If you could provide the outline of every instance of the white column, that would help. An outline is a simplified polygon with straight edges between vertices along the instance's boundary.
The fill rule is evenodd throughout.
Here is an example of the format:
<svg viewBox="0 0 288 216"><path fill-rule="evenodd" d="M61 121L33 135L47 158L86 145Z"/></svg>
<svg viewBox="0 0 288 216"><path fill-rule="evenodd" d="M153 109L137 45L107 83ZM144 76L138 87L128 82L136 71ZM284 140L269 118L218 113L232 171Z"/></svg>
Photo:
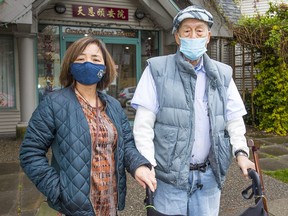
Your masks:
<svg viewBox="0 0 288 216"><path fill-rule="evenodd" d="M34 35L27 34L25 35L19 35L18 40L18 45L19 67L19 76L20 98L20 121L16 128L16 132L22 136L28 124L28 122L33 112L36 107L37 102L36 91L36 71L35 67L34 40Z"/></svg>

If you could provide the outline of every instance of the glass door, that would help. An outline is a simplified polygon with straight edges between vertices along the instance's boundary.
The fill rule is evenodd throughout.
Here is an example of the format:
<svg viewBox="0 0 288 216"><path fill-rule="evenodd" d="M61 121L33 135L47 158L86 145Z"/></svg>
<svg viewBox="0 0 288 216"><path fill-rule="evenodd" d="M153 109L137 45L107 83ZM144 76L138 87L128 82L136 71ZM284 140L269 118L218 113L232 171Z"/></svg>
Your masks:
<svg viewBox="0 0 288 216"><path fill-rule="evenodd" d="M139 74L137 76L137 70L140 74L141 65L141 61L139 56L137 59L137 53L140 53L140 48L137 44L138 39L134 39L108 38L99 38L104 42L114 61L115 62L118 75L111 85L106 89L104 91L118 100L121 104L130 120L133 120L135 115L135 110L131 106L131 100L134 94L137 83L137 78ZM63 54L69 46L79 38L71 37L65 37L64 41ZM138 71L136 68L140 68Z"/></svg>

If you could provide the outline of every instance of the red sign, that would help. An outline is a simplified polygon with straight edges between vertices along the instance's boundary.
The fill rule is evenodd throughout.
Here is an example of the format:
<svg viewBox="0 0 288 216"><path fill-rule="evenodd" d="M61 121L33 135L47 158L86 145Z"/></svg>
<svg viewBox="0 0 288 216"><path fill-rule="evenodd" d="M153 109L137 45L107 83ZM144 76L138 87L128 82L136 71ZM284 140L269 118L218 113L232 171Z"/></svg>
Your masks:
<svg viewBox="0 0 288 216"><path fill-rule="evenodd" d="M73 17L77 17L86 18L96 19L123 20L128 20L128 9L121 8L101 7L94 6L80 5L72 5L72 13Z"/></svg>

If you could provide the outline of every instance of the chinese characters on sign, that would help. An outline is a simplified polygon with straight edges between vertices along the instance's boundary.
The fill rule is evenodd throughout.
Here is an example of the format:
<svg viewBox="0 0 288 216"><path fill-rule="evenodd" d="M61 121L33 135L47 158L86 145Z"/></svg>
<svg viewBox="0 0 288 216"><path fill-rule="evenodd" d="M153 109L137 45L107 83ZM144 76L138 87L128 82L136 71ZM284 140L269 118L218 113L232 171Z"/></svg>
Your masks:
<svg viewBox="0 0 288 216"><path fill-rule="evenodd" d="M101 7L92 6L82 5L72 5L72 13L73 17L78 17L96 19L103 19L122 20L128 20L128 9L121 8Z"/></svg>

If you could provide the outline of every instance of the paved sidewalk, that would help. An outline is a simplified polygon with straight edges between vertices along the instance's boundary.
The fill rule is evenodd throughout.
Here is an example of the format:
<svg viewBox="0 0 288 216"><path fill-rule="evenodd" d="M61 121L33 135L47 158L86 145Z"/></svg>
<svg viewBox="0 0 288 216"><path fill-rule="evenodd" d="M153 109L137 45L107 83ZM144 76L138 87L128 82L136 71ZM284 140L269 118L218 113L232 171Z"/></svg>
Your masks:
<svg viewBox="0 0 288 216"><path fill-rule="evenodd" d="M6 139L0 138L0 216L53 216L57 213L48 207L44 196L40 194L32 183L27 178L20 168L18 160L19 142L12 138ZM225 185L223 190L221 199L220 216L233 216L238 215L243 211L254 204L254 200L244 200L240 192L252 183L244 178L236 164L234 162L229 171ZM283 183L265 175L263 175L268 203L269 212L271 216L283 216L288 215L288 184ZM120 212L119 216L146 216L143 202L145 194L143 189L128 175L128 192L127 196L126 207L124 211ZM263 148L264 152L272 146L274 152L281 152L288 147L288 137L277 140L279 138L267 138L255 138L255 140L266 144L267 148ZM277 159L267 162L265 158L261 159L261 167L262 169L267 167L272 170L279 167L284 168L288 168L288 154L282 155L281 154L276 157Z"/></svg>

